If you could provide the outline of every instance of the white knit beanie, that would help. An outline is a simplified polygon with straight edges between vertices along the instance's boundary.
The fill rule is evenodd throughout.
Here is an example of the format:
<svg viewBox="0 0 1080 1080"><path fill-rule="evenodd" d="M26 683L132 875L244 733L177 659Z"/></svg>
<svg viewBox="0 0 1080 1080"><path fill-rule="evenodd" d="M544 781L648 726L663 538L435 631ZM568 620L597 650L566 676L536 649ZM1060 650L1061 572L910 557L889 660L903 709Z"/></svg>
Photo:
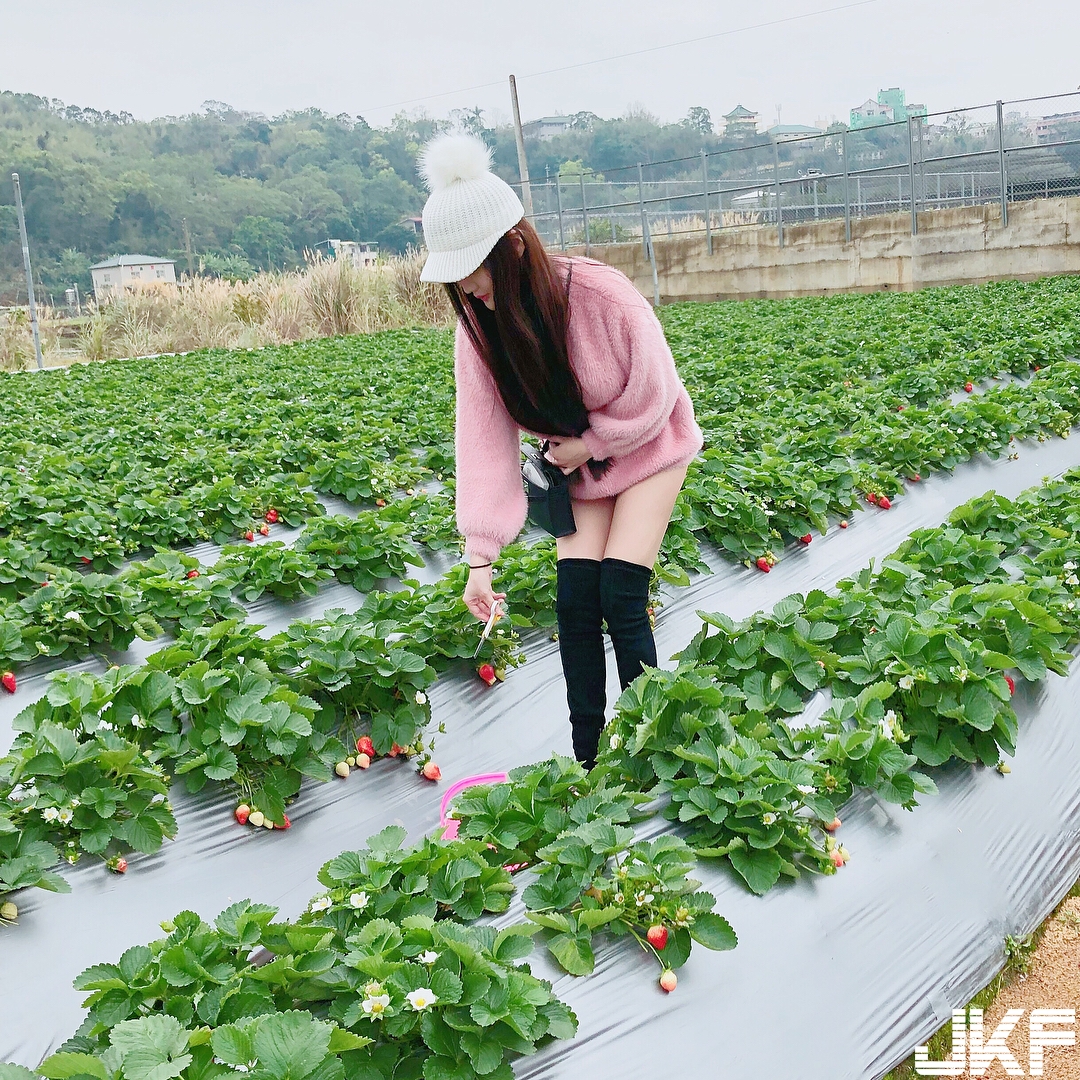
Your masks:
<svg viewBox="0 0 1080 1080"><path fill-rule="evenodd" d="M479 267L501 237L524 218L524 206L511 187L491 171L491 151L481 139L469 134L446 134L434 138L423 148L419 163L419 171L431 193L423 209L423 231L428 254L420 279L429 282L455 282L467 277Z"/></svg>

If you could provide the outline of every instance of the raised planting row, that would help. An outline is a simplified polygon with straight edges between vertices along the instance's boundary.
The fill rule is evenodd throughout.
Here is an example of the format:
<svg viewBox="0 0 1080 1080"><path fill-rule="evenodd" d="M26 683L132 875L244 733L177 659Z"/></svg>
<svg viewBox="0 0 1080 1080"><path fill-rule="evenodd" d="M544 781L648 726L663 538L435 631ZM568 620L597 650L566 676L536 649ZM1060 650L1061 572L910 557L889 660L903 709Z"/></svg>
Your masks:
<svg viewBox="0 0 1080 1080"><path fill-rule="evenodd" d="M452 339L447 332L409 331L237 353L210 352L5 378L0 417L6 440L0 451L0 536L15 539L55 565L107 571L140 551L210 539L222 543L240 538L270 513L293 526L321 513L319 493L383 504L429 479L452 474ZM909 477L952 466L978 452L1003 453L1014 438L1065 432L1077 419L1075 368L1061 366L1079 353L1078 279L1058 278L1035 283L953 288L911 294L673 307L660 312L678 362L690 388L706 438L706 458L693 472L680 506L687 526L743 557L762 557L774 546L823 527L828 514L850 515L863 492L893 496ZM423 504L369 519L372 529L400 519L414 541L453 544L451 522ZM1029 383L991 388L995 377L1038 375ZM977 386L991 391L954 404L949 396Z"/></svg>

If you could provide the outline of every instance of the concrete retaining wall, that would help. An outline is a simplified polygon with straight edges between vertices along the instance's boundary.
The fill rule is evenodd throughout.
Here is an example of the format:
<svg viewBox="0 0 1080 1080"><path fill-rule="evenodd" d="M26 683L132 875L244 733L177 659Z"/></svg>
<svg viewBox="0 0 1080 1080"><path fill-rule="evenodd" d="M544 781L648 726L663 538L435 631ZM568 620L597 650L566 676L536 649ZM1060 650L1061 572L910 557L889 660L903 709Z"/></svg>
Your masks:
<svg viewBox="0 0 1080 1080"><path fill-rule="evenodd" d="M804 296L856 291L911 290L927 286L1009 279L1028 280L1049 275L1080 272L1080 197L1010 203L1008 227L1002 227L998 204L920 212L918 236L910 235L910 213L890 214L852 221L852 242L845 243L843 220L785 226L785 245L780 249L776 226L731 227L713 234L713 256L707 254L704 236L654 238L661 302ZM592 255L624 271L647 297L653 298L652 270L639 242L593 247ZM584 248L573 248L573 254L584 254Z"/></svg>

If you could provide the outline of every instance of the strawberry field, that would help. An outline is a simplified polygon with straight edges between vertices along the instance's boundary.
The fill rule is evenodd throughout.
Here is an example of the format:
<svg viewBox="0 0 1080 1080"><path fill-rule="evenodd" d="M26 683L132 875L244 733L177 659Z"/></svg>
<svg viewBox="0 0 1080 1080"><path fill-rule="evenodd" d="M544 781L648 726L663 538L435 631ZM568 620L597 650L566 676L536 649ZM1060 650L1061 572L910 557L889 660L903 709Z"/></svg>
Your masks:
<svg viewBox="0 0 1080 1080"><path fill-rule="evenodd" d="M3 378L0 421L0 666L5 680L0 791L0 978L8 997L20 965L81 927L88 937L61 966L57 994L78 990L59 1030L26 1019L0 1052L51 1077L220 1078L257 1060L259 1075L334 1080L500 1077L518 1075L574 1075L593 1051L576 1029L598 1030L587 985L611 994L600 1012L645 1025L696 986L718 992L754 951L770 912L809 907L882 883L858 878L873 813L912 823L938 820L961 781L1005 806L1042 696L1074 687L1080 611L1080 451L1064 441L1080 416L1080 279L908 293L668 308L660 314L705 433L655 570L661 670L643 675L621 697L592 774L568 759L569 734L554 648L554 543L527 534L503 553L497 579L511 613L473 661L480 629L459 600L464 581L453 517L453 393L450 335L421 329L245 352L211 352ZM508 779L463 791L452 804L458 835L443 839L436 783L496 769ZM28 1069L0 1065L0 1080L31 1080Z"/></svg>

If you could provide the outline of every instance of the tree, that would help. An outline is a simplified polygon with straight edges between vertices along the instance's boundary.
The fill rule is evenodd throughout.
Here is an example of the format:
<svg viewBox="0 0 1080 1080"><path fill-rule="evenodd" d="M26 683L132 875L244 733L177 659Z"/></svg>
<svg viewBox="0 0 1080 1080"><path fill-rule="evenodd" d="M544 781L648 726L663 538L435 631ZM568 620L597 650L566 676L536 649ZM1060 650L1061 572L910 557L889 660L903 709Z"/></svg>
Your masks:
<svg viewBox="0 0 1080 1080"><path fill-rule="evenodd" d="M682 122L683 126L700 133L710 135L714 133L710 111L706 108L699 106L693 106L689 110L687 115Z"/></svg>
<svg viewBox="0 0 1080 1080"><path fill-rule="evenodd" d="M252 264L268 269L296 265L297 257L285 226L281 221L262 216L247 216L240 222L233 234L232 243L239 248Z"/></svg>

